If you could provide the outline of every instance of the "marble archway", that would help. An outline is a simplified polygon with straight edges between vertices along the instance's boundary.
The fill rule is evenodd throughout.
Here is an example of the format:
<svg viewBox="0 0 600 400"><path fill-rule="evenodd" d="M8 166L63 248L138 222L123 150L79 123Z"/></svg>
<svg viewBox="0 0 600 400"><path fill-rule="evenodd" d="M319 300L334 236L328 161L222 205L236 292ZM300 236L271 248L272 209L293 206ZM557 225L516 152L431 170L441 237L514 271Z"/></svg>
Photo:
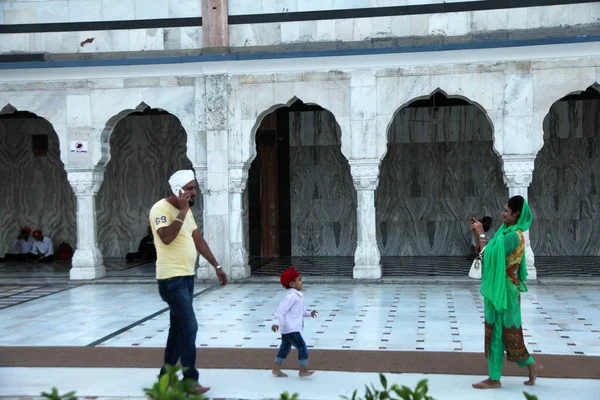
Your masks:
<svg viewBox="0 0 600 400"><path fill-rule="evenodd" d="M136 251L139 241L147 232L149 210L155 202L169 195L168 177L178 169L192 169L192 162L187 158L186 151L187 135L178 118L166 111L142 105L137 112L128 113L115 123L109 138L110 157L105 169L103 183L97 195L98 245L104 258L123 258L127 252ZM193 211L198 227L202 227L202 196L198 195L196 204Z"/></svg>
<svg viewBox="0 0 600 400"><path fill-rule="evenodd" d="M270 113L261 115L255 131L256 156L250 165L245 208L249 210L248 221L249 257L271 256L312 257L352 257L356 248L356 195L348 163L341 150L341 130L333 114L320 106L306 104L294 97L287 106L270 109ZM267 217L266 212L275 208L277 212L273 218ZM266 244L272 243L275 248L267 248ZM251 240L260 236L260 242Z"/></svg>
<svg viewBox="0 0 600 400"><path fill-rule="evenodd" d="M28 226L34 229L41 229L53 242L56 249L64 241L75 247L76 241L75 214L76 210L74 193L70 185L61 159L59 138L51 123L47 120L27 111L18 111L12 106L3 107L0 117L0 186L3 190L0 200L0 219L3 228L0 232L0 258L5 254L23 226Z"/></svg>
<svg viewBox="0 0 600 400"><path fill-rule="evenodd" d="M388 150L382 163L379 184L376 194L376 214L378 242L382 257L399 256L466 256L470 255L470 236L467 222L471 216L481 218L487 215L493 218L497 228L499 213L508 195L508 191L503 182L501 161L493 149L493 128L484 111L464 98L448 96L438 88L431 96L414 100L398 110L388 130Z"/></svg>
<svg viewBox="0 0 600 400"><path fill-rule="evenodd" d="M556 101L550 108L543 124L544 143L535 160L532 183L529 190L530 203L535 216L531 229L531 244L536 256L600 256L600 218L598 211L600 204L600 108L600 86L594 85L584 91L570 94Z"/></svg>

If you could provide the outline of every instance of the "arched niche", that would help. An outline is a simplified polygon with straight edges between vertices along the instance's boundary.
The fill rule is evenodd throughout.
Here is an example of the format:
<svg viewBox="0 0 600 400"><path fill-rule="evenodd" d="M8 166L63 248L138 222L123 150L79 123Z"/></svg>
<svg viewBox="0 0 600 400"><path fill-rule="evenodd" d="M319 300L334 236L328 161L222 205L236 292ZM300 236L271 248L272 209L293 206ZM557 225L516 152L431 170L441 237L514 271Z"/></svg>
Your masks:
<svg viewBox="0 0 600 400"><path fill-rule="evenodd" d="M341 129L332 113L316 104L304 103L294 96L287 103L275 105L260 113L252 132L254 147L251 151L249 178L245 197L248 219L249 257L352 257L356 247L356 196L348 163L341 151ZM278 210L273 215L267 214L274 209Z"/></svg>
<svg viewBox="0 0 600 400"><path fill-rule="evenodd" d="M187 135L179 119L165 110L152 108L142 103L136 112L122 112L106 125L112 127L107 145L110 156L105 158L110 161L106 164L103 182L97 197L98 244L105 258L124 258L126 253L137 251L139 241L147 233L149 209L159 200L169 196L171 192L168 183L169 176L179 169L192 169L192 163L186 156ZM193 211L198 226L202 228L202 195L198 193Z"/></svg>
<svg viewBox="0 0 600 400"><path fill-rule="evenodd" d="M63 242L68 242L73 248L77 245L75 219L76 209L74 193L68 181L61 157L59 138L51 123L31 112L18 110L9 104L0 110L0 185L3 189L0 198L0 220L2 224L0 231L0 257L6 253L23 226L28 226L33 229L41 229L45 235L52 240L55 248Z"/></svg>
<svg viewBox="0 0 600 400"><path fill-rule="evenodd" d="M535 160L532 182L529 191L529 199L534 215L534 221L531 228L531 246L537 257L572 256L600 256L600 99L600 86L596 83L584 90L572 92L556 101L549 109L543 123L544 143Z"/></svg>
<svg viewBox="0 0 600 400"><path fill-rule="evenodd" d="M484 110L479 106L460 96L448 96L442 90L438 89L429 95L414 99L397 110L388 128L388 149L381 166L379 184L376 194L376 218L378 242L384 265L390 260L385 257L412 256L443 256L464 257L470 254L470 237L468 222L471 216L478 218L488 215L495 220L494 226L499 227L498 215L509 193L503 182L501 162L493 147L493 127Z"/></svg>

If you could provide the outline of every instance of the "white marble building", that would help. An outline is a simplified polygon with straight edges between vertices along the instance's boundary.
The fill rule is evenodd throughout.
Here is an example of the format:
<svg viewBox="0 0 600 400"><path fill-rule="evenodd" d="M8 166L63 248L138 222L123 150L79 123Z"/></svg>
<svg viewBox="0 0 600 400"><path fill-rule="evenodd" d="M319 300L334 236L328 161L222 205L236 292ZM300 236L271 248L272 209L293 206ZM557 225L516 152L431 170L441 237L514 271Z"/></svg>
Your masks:
<svg viewBox="0 0 600 400"><path fill-rule="evenodd" d="M96 199L111 159L111 135L123 117L148 108L164 110L177 118L186 134L186 155L194 170L203 196L202 219L205 238L227 271L235 280L250 276L244 196L249 168L256 155L256 134L264 117L278 108L293 104L297 100L329 110L339 127L341 152L347 161L356 194L356 235L354 277L361 280L381 278L380 247L377 237L375 200L382 162L388 150L389 131L398 112L411 103L441 91L449 98L459 98L476 107L490 123L493 150L499 161L508 195L528 195L537 156L544 145L544 121L555 103L566 96L597 86L600 81L600 38L596 34L569 36L567 28L599 31L600 6L596 3L457 12L264 23L236 23L232 16L304 11L420 5L440 6L439 1L265 1L261 2L201 0L121 1L118 14L112 1L10 1L0 4L0 58L0 115L26 110L48 121L59 139L60 158L76 199L76 246L71 279L94 279L106 275L98 237ZM202 16L202 27L183 27L100 30L93 24L88 32L82 28L86 23L121 20L159 21L170 18L198 18ZM472 38L486 31L501 41L449 40L440 44L439 38ZM372 39L414 40L405 47L395 42L379 52ZM182 51L221 48L223 44L230 49L222 58L209 51L186 57ZM205 11L211 8L230 16L229 27ZM336 42L352 44L354 51L321 47ZM536 275L533 252L528 242L530 278ZM72 142L86 142L87 152L70 151ZM198 276L207 277L213 272L201 262ZM62 27L43 25L47 32L33 32L39 24L67 24ZM595 220L600 204L597 194L592 200ZM511 30L520 30L524 38L510 39ZM44 59L19 59L41 53ZM537 39L525 39L527 32L539 34ZM430 42L414 42L415 37L429 38ZM15 228L2 221L4 232ZM314 48L325 53L305 53ZM145 185L165 185L151 180ZM1 211L8 215L11 205Z"/></svg>

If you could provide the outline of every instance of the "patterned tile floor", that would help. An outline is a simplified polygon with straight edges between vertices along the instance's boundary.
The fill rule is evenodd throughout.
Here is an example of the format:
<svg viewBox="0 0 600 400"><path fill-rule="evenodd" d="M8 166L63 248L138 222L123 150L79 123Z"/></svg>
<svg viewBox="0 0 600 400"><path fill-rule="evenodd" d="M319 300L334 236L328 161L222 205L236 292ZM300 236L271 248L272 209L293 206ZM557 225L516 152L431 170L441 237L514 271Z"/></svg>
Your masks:
<svg viewBox="0 0 600 400"><path fill-rule="evenodd" d="M477 284L347 284L311 284L308 277L305 294L308 307L319 311L319 317L305 322L304 336L311 348L334 349L453 351L479 352L483 348L482 303ZM84 285L11 307L0 310L0 343L5 346L119 346L164 347L170 318L164 304L160 299L155 285L95 285ZM529 292L523 295L523 318L527 343L531 353L600 355L600 286L563 286L531 285ZM197 347L262 348L276 348L279 344L279 336L270 331L272 314L285 293L279 284L231 284L221 289L210 290L199 284L196 289L198 297L194 304L200 327L197 339Z"/></svg>
<svg viewBox="0 0 600 400"><path fill-rule="evenodd" d="M461 352L481 352L483 341L481 300L476 283L418 284L313 284L307 276L305 294L308 306L319 311L318 318L306 320L304 334L309 347L322 349L409 350ZM156 286L147 284L105 285L99 283L79 286L49 294L0 310L0 345L5 346L86 346L164 347L169 321L168 313L157 292ZM600 355L600 287L536 284L523 297L523 315L527 344L532 354ZM253 284L247 283L218 288L197 284L195 307L200 325L197 343L198 347L262 348L276 350L280 338L270 330L271 316L285 292L279 284ZM29 400L56 385L63 391L76 390L80 398L142 399L141 390L155 380L156 368L0 368L0 399ZM292 375L286 379L275 379L265 370L201 370L203 381L214 387L209 394L219 399L274 399L283 391L300 393L303 399L330 400L378 381L377 374L321 371L307 380ZM503 377L503 390L482 392L470 389L470 384L484 378L477 376L405 374L387 374L390 381L414 387L418 379L429 378L431 394L439 400L495 400L501 398L522 398L522 377ZM600 380L543 379L535 387L526 389L543 399L568 398L576 386L578 400L595 400L600 390ZM27 293L36 287L0 287L1 293Z"/></svg>
<svg viewBox="0 0 600 400"><path fill-rule="evenodd" d="M54 294L62 291L71 289L76 286L52 285L46 286L0 286L0 309L12 306Z"/></svg>

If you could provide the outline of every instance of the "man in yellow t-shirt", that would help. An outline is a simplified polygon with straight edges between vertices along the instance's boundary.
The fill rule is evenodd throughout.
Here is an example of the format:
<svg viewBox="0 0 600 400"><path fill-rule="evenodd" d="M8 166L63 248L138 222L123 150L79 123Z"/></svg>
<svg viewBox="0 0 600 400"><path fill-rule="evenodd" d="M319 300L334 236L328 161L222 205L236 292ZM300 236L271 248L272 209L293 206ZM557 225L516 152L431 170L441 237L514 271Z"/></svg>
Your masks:
<svg viewBox="0 0 600 400"><path fill-rule="evenodd" d="M216 260L206 242L198 230L190 207L194 204L196 192L196 182L192 170L181 170L170 176L169 183L174 194L157 202L150 211L150 224L152 228L157 255L156 274L160 296L170 307L170 327L164 357L164 364L160 372L161 376L166 372L165 365L176 365L180 359L183 370L184 379L190 379L195 382L194 393L199 394L207 392L210 388L198 384L199 375L195 366L196 356L196 338L198 326L193 307L195 268L198 251L215 269L221 286L227 285L227 276Z"/></svg>

